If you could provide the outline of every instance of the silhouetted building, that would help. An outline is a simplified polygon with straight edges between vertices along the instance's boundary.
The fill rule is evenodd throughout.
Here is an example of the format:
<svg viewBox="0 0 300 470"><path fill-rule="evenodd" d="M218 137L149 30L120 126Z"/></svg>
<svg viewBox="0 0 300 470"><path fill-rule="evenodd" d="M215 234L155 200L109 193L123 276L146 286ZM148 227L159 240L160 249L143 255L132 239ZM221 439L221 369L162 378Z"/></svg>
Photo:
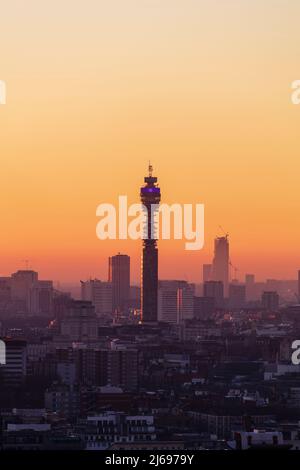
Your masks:
<svg viewBox="0 0 300 470"><path fill-rule="evenodd" d="M137 350L132 349L124 349L122 350L113 350L109 351L108 360L108 383L113 386L120 386L123 390L132 391L136 390L138 385L138 354Z"/></svg>
<svg viewBox="0 0 300 470"><path fill-rule="evenodd" d="M212 270L212 264L203 264L203 283L207 282L207 281L211 280Z"/></svg>
<svg viewBox="0 0 300 470"><path fill-rule="evenodd" d="M224 306L224 293L223 282L219 281L208 281L204 283L204 297L209 297L213 298L215 302L215 306L219 308Z"/></svg>
<svg viewBox="0 0 300 470"><path fill-rule="evenodd" d="M111 282L104 282L97 279L93 279L86 281L81 281L81 299L87 301L91 301L95 308L96 313L98 316L111 314L113 310L112 305L112 294L113 290Z"/></svg>
<svg viewBox="0 0 300 470"><path fill-rule="evenodd" d="M194 299L194 318L199 320L204 319L208 319L213 315L215 307L215 301L214 297L199 297L195 296Z"/></svg>
<svg viewBox="0 0 300 470"><path fill-rule="evenodd" d="M38 281L32 290L31 295L31 313L38 315L51 315L53 311L53 285L52 281L42 280L38 280Z"/></svg>
<svg viewBox="0 0 300 470"><path fill-rule="evenodd" d="M214 255L212 269L212 280L217 281L222 281L224 289L224 294L226 297L228 293L229 271L229 246L228 235L216 238L214 244Z"/></svg>
<svg viewBox="0 0 300 470"><path fill-rule="evenodd" d="M246 274L245 277L246 295L246 300L249 301L254 300L255 298L255 275L253 274Z"/></svg>
<svg viewBox="0 0 300 470"><path fill-rule="evenodd" d="M109 258L109 280L112 284L112 305L113 311L118 311L123 312L128 309L129 298L130 280L130 257L119 253L116 255Z"/></svg>
<svg viewBox="0 0 300 470"><path fill-rule="evenodd" d="M5 305L6 304L11 301L11 277L0 277L0 303Z"/></svg>
<svg viewBox="0 0 300 470"><path fill-rule="evenodd" d="M246 298L246 289L245 285L241 284L230 284L229 287L229 306L234 309L237 308L241 308L245 306Z"/></svg>
<svg viewBox="0 0 300 470"><path fill-rule="evenodd" d="M124 390L133 391L137 389L138 383L138 350L130 345L124 343L120 344L117 340L110 348L99 344L95 340L87 344L87 341L75 342L72 345L57 347L55 353L55 361L57 365L57 374L62 384L70 386L107 386L107 385L120 387Z"/></svg>
<svg viewBox="0 0 300 470"><path fill-rule="evenodd" d="M59 320L66 316L67 314L70 310L72 306L73 300L70 293L61 292L57 291L54 291L53 306L53 308L54 318Z"/></svg>
<svg viewBox="0 0 300 470"><path fill-rule="evenodd" d="M177 323L177 290L178 286L176 281L159 281L158 294L158 321L161 321L169 323Z"/></svg>
<svg viewBox="0 0 300 470"><path fill-rule="evenodd" d="M130 292L129 303L129 307L135 309L140 309L141 305L141 288L138 286L130 286Z"/></svg>
<svg viewBox="0 0 300 470"><path fill-rule="evenodd" d="M141 288L141 316L143 322L157 322L157 301L158 279L158 256L157 241L155 237L155 215L153 210L151 210L152 205L158 205L161 197L160 189L157 185L157 178L152 176L153 167L149 164L149 175L144 178L145 186L141 188L140 193L141 201L147 211L147 225L145 228L145 239L143 240L142 259Z"/></svg>
<svg viewBox="0 0 300 470"><path fill-rule="evenodd" d="M163 280L158 282L158 320L163 322L172 323L179 323L186 319L192 319L194 314L194 309L193 305L194 299L194 286L185 281L177 280Z"/></svg>
<svg viewBox="0 0 300 470"><path fill-rule="evenodd" d="M272 312L277 311L279 307L279 297L277 292L275 291L264 291L262 295L262 307L266 310Z"/></svg>
<svg viewBox="0 0 300 470"><path fill-rule="evenodd" d="M108 384L108 359L109 351L101 349L93 348L87 348L78 344L78 347L74 348L74 357L76 380L77 383L83 385L90 385L103 386Z"/></svg>
<svg viewBox="0 0 300 470"><path fill-rule="evenodd" d="M52 281L40 280L38 278L38 273L31 270L20 270L15 273L13 273L10 279L10 292L11 300L14 304L17 312L27 313L33 315L51 315L53 311L53 285Z"/></svg>
<svg viewBox="0 0 300 470"><path fill-rule="evenodd" d="M177 322L180 323L188 319L192 319L194 315L194 291L189 284L188 286L183 286L178 288L177 293Z"/></svg>
<svg viewBox="0 0 300 470"><path fill-rule="evenodd" d="M4 385L10 387L17 387L21 385L24 381L26 376L27 370L27 359L26 350L27 342L23 340L7 338L3 338L6 346L5 355L6 364L0 366L0 371Z"/></svg>
<svg viewBox="0 0 300 470"><path fill-rule="evenodd" d="M67 337L69 341L95 341L98 337L98 320L95 313L95 308L91 302L87 301L74 301L71 310L66 317L62 320L61 325L61 335Z"/></svg>

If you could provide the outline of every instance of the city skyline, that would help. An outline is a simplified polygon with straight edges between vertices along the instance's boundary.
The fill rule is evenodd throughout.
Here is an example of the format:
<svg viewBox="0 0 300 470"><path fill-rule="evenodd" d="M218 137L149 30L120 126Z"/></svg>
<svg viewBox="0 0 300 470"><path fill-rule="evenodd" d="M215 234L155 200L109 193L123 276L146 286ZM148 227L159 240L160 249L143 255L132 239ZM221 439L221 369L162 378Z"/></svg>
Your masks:
<svg viewBox="0 0 300 470"><path fill-rule="evenodd" d="M4 271L0 271L0 277L10 276L14 272L21 270L30 270L41 273L43 278L52 279L59 289L60 285L79 286L81 279L98 279L105 282L109 281L109 276L107 266L107 262L110 258L118 255L129 256L131 261L133 274L129 277L131 285L141 285L141 271L139 267L141 255L134 250L134 256L130 255L130 251L127 252L118 250L108 253L108 257L101 257L101 263L94 270L89 272L85 269L78 270L78 276L74 277L59 277L57 274L59 270L38 269L42 263L33 263L31 259L23 259L14 266L10 263L13 268L8 268ZM268 280L294 281L298 280L298 269L290 270L291 276L281 276L279 271L277 276L268 275L268 271L265 275L257 275L257 271L255 268L247 270L247 266L243 271L233 264L229 258L228 269L228 281L237 280L243 284L247 275L255 275L255 282L264 282ZM174 277L174 270L162 270L165 275L158 275L160 280L180 279L197 284L201 284L204 280L203 267L210 267L212 273L213 261L213 246L212 244L210 252L203 263L197 266L198 273L192 276L187 275L181 271ZM224 238L221 236L216 236L212 242ZM160 268L160 261L157 266ZM76 266L76 260L72 260L74 261Z"/></svg>
<svg viewBox="0 0 300 470"><path fill-rule="evenodd" d="M233 280L243 283L251 270L246 267L244 271L232 263L229 247L229 232L225 233L223 226L218 225L219 235L214 236L214 248L210 254L211 258L205 257L205 262L200 265L200 269L197 273L197 277L189 276L185 273L182 277L181 275L175 277L197 284L204 282L206 277L223 282L225 295L228 290L228 284ZM157 177L152 176L153 172L153 167L149 161L148 168L149 176L144 178L145 186L141 188L140 192L141 202L148 210L148 245L153 243L152 235L153 223L151 214L152 212L152 204L156 205L160 200L160 189L157 184ZM122 254L118 249L117 255L108 254L109 268L107 277L103 273L108 270L102 266L98 266L98 272L87 275L80 276L89 279L99 279L99 272L101 272L100 276L104 282L110 280L111 274L111 259L116 258L120 255L131 258L130 252ZM130 281L132 285L142 285L143 271L138 269L133 263L133 276L130 275ZM137 246L137 241L128 239L124 240L118 238L115 240L101 240L102 244L111 242L113 245L117 243L121 246L134 244L135 253ZM290 278L282 277L277 277L270 275L263 277L257 276L257 266L253 269L256 280L261 282L272 279L285 280L294 280L293 274ZM16 271L24 268L36 270L40 272L40 270L33 266L31 259L21 259L22 268L20 265L15 268ZM73 278L61 279L54 277L54 281L59 286L62 281L72 286L80 280ZM152 195L147 193L147 186L156 187L159 195L157 199L151 199ZM156 259L156 267L154 271L158 271L158 278L167 280L172 278L174 271L172 270L171 276L160 277L158 269L160 264ZM147 247L147 240L143 241L142 259ZM171 238L171 242L178 245L183 242ZM159 243L159 234L157 239L154 244L155 249ZM170 240L160 240L162 244L170 243ZM12 272L4 274L0 272L0 276L4 277ZM177 249L183 251L183 245ZM172 232L173 228L171 223L170 231ZM195 255L195 251L192 251L191 255ZM132 258L136 261L134 253ZM149 268L146 272L152 272ZM150 196L149 202L146 198ZM205 251L201 248L200 252ZM178 250L175 255L179 254Z"/></svg>
<svg viewBox="0 0 300 470"><path fill-rule="evenodd" d="M166 2L130 1L130 8L119 0L114 6L90 0L90 10L79 4L75 8L69 0L62 5L55 2L48 6L46 15L40 2L32 0L29 5L17 5L14 0L2 8L1 76L7 84L7 104L0 109L1 158L1 261L0 274L5 275L21 267L25 257L44 277L73 282L91 276L103 277L106 271L106 257L119 251L128 253L132 260L133 279L139 280L139 245L130 241L100 242L95 235L95 208L102 202L115 203L120 194L127 194L130 203L139 202L138 188L148 160L152 161L164 189L164 203L205 203L205 247L198 253L186 253L179 241L160 242L160 276L167 279L180 264L180 276L194 282L198 279L202 264L210 262L212 245L221 224L230 235L233 262L241 272L255 272L258 279L273 277L293 278L300 263L299 243L300 225L297 220L298 201L299 145L298 141L299 107L291 104L291 83L299 77L295 57L299 56L299 5L275 5L271 0L222 3L213 1ZM19 52L21 44L25 52L21 58Z"/></svg>
<svg viewBox="0 0 300 470"><path fill-rule="evenodd" d="M0 453L11 464L17 454L53 464L62 460L84 464L123 465L138 469L170 465L199 467L220 459L220 464L246 461L260 462L262 455L290 457L300 451L300 231L299 213L300 35L300 1L266 0L54 0L50 2L11 0L0 6Z"/></svg>

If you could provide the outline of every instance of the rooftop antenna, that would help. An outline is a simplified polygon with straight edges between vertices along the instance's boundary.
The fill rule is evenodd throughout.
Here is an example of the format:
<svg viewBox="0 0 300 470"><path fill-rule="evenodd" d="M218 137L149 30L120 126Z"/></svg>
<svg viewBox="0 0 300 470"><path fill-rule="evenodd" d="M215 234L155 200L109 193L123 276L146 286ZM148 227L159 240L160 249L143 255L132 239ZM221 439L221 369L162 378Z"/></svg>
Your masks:
<svg viewBox="0 0 300 470"><path fill-rule="evenodd" d="M29 270L30 266L31 268L30 264L30 260L29 259L25 259L20 261L23 262L25 266L25 269L28 270Z"/></svg>
<svg viewBox="0 0 300 470"><path fill-rule="evenodd" d="M151 164L149 159L148 172L149 170L149 177L152 177L153 170L153 166Z"/></svg>

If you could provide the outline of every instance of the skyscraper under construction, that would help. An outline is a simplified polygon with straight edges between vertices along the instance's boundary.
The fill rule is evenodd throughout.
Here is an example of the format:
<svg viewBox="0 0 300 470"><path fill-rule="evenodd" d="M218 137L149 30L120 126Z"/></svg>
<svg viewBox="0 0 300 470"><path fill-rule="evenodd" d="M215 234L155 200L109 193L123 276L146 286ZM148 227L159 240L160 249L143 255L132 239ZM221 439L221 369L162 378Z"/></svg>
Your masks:
<svg viewBox="0 0 300 470"><path fill-rule="evenodd" d="M226 236L216 238L214 244L214 256L212 268L212 279L215 281L220 281L223 283L224 293L226 297L228 294L229 270L229 262L230 264L229 255L229 247L228 234L224 235Z"/></svg>
<svg viewBox="0 0 300 470"><path fill-rule="evenodd" d="M153 177L153 168L149 163L149 172L148 176L144 178L145 185L141 188L140 193L141 203L145 206L147 215L147 224L145 228L145 235L143 240L142 257L141 288L141 305L142 321L145 323L157 322L157 310L158 274L158 261L157 236L155 233L155 214L161 199L160 189L157 184L157 177Z"/></svg>

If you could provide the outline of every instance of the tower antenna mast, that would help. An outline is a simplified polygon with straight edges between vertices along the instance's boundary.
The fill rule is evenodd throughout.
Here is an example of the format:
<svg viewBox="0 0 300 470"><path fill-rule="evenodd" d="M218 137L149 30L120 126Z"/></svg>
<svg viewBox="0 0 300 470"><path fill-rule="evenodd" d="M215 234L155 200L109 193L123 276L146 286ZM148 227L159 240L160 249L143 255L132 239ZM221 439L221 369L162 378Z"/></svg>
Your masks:
<svg viewBox="0 0 300 470"><path fill-rule="evenodd" d="M150 159L149 162L148 169L149 173L149 177L152 177L153 171L153 166L151 164Z"/></svg>

